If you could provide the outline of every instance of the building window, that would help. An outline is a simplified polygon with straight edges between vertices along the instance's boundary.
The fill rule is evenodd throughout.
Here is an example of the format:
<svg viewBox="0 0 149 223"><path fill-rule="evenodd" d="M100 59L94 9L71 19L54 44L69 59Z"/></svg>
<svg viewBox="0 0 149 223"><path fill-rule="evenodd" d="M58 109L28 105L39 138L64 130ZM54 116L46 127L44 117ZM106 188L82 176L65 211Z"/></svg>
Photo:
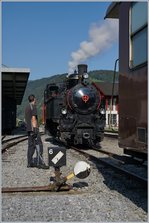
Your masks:
<svg viewBox="0 0 149 223"><path fill-rule="evenodd" d="M132 2L131 13L130 32L130 68L133 68L146 62L147 62L147 2L134 2L133 4ZM139 20L138 18L139 16Z"/></svg>
<svg viewBox="0 0 149 223"><path fill-rule="evenodd" d="M108 114L108 124L110 125L111 124L113 126L117 126L117 115L115 114L110 114L112 115ZM111 116L111 117L110 118L110 116ZM111 119L111 120L110 121L110 119Z"/></svg>

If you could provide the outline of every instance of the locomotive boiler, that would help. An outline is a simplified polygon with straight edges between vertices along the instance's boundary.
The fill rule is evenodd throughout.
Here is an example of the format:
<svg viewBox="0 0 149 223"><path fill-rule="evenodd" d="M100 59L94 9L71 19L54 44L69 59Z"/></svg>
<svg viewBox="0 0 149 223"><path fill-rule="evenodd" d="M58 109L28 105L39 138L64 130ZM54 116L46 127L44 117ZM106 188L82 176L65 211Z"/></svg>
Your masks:
<svg viewBox="0 0 149 223"><path fill-rule="evenodd" d="M90 82L88 76L87 69L87 65L81 63L78 67L78 72L75 71L73 74L68 75L64 83L55 83L47 85L44 93L45 119L45 127L49 132L52 135L59 138L63 141L70 145L85 145L92 146L97 144L102 140L104 135L105 117L105 104L104 95L97 89L95 84Z"/></svg>

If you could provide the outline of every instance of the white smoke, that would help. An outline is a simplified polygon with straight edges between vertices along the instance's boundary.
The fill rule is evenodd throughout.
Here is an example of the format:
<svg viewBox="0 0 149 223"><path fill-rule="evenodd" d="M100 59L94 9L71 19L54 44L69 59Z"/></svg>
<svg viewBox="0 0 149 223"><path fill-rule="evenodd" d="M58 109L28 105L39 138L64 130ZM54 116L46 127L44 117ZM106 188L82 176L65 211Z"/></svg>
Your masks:
<svg viewBox="0 0 149 223"><path fill-rule="evenodd" d="M80 50L79 48L76 52L72 52L71 57L72 58L71 61L70 60L68 64L69 68L69 73L72 73L78 64L82 62L87 60L90 57L92 57L98 54L111 47L114 42L118 39L118 22L119 21L110 19L111 20L103 20L105 21L101 24L97 23L92 24L92 25L89 31L89 41L84 41L80 43Z"/></svg>

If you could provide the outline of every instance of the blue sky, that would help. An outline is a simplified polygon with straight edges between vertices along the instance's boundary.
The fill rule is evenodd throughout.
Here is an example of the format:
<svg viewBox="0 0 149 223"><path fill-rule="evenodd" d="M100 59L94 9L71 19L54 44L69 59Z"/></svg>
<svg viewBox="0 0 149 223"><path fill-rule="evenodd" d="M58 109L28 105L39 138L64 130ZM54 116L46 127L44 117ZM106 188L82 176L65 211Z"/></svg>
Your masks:
<svg viewBox="0 0 149 223"><path fill-rule="evenodd" d="M118 58L118 41L112 33L113 29L117 36L118 31L110 25L105 24L104 16L108 7L111 2L2 2L2 62L5 66L16 68L30 68L30 80L34 80L58 74L67 73L71 67L67 66L69 62L73 62L73 64L82 63L86 63L88 66L88 70L113 69L115 60ZM106 36L108 36L107 41L105 43ZM85 57L81 54L85 52ZM113 39L109 45L110 39ZM106 34L102 35L105 30ZM98 37L95 40L95 35Z"/></svg>

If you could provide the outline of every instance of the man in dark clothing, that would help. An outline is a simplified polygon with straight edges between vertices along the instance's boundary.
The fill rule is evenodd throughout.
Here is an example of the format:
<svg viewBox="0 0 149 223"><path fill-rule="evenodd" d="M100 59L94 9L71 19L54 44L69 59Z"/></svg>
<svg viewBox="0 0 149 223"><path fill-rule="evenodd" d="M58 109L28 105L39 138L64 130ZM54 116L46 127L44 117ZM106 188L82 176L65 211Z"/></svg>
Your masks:
<svg viewBox="0 0 149 223"><path fill-rule="evenodd" d="M39 145L39 149L40 148L38 152L39 154L37 155L41 158L39 160L38 167L41 168L49 168L44 164L43 160L42 155L43 157L43 146L40 134L39 132L37 115L36 100L35 96L33 95L29 95L28 100L29 100L29 104L26 106L25 111L25 118L26 126L28 134L28 150L27 155L28 163L27 167L33 167L38 166L33 161L33 157L36 147L36 145Z"/></svg>

